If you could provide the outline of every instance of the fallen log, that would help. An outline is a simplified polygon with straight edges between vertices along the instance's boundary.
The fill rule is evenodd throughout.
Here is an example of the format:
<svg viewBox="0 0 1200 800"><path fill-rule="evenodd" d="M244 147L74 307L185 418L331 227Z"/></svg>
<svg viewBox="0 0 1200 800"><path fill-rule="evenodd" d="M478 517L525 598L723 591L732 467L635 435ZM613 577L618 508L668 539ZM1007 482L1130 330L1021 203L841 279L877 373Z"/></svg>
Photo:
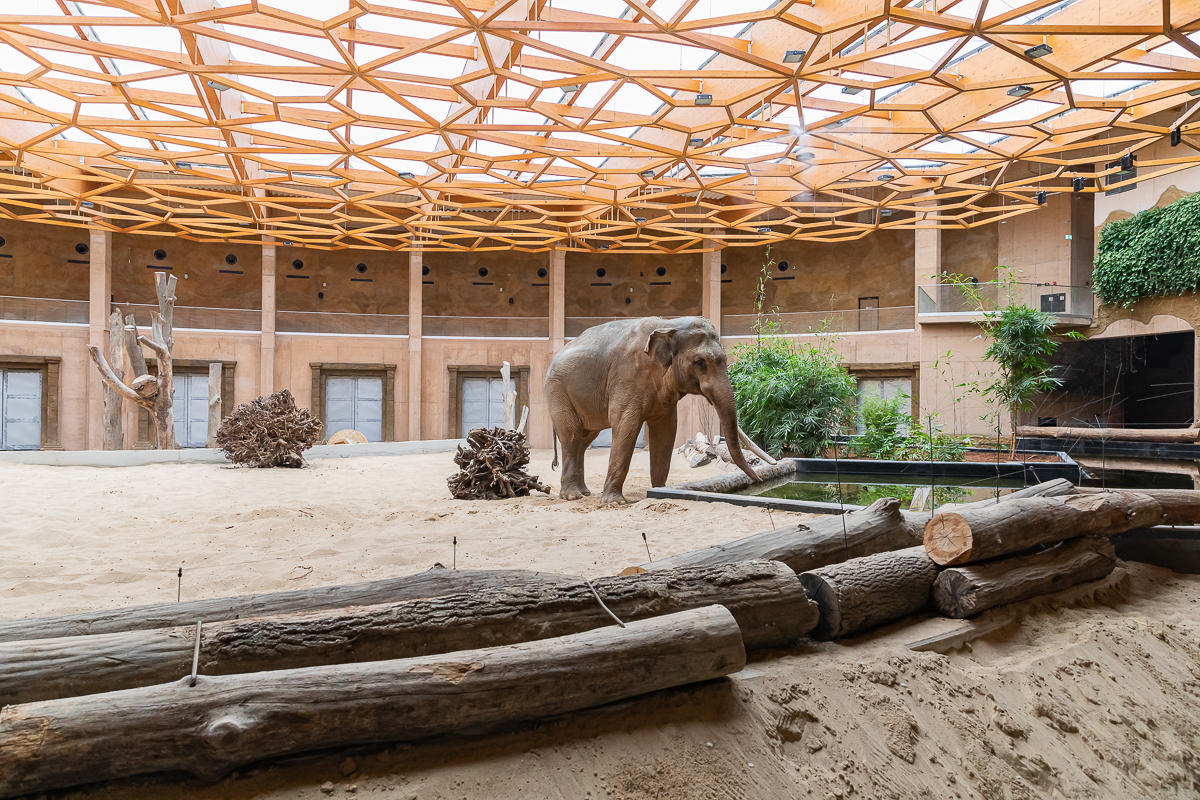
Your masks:
<svg viewBox="0 0 1200 800"><path fill-rule="evenodd" d="M757 559L781 561L798 573L861 556L913 546L921 542L921 533L927 516L902 513L899 500L892 498L882 498L863 509L838 516L824 516L724 543L672 556L641 565L645 569L653 571L685 566L727 563Z"/></svg>
<svg viewBox="0 0 1200 800"><path fill-rule="evenodd" d="M1102 494L1139 494L1147 496L1157 501L1163 512L1162 518L1152 524L1162 526L1200 524L1200 491L1183 489L1149 489L1123 490L1101 489L1093 487L1079 487L1076 493L1093 495Z"/></svg>
<svg viewBox="0 0 1200 800"><path fill-rule="evenodd" d="M1077 493L1077 487L1067 479L1061 478L1026 487L999 497L1001 503L1002 502L1030 497L1048 497L1065 496ZM947 504L939 507L938 513L997 504L995 497L983 500L960 504Z"/></svg>
<svg viewBox="0 0 1200 800"><path fill-rule="evenodd" d="M724 493L735 492L756 483L740 469L732 472L671 486L670 489ZM795 460L786 458L773 465L767 464L754 467L759 483L793 474L798 470Z"/></svg>
<svg viewBox="0 0 1200 800"><path fill-rule="evenodd" d="M186 679L165 685L6 707L0 714L0 796L16 795L152 772L180 770L213 779L242 764L274 756L340 746L416 739L464 729L530 720L579 710L671 687L717 678L740 670L746 661L739 628L729 610L714 606L543 641L410 659L198 678L192 687Z"/></svg>
<svg viewBox="0 0 1200 800"><path fill-rule="evenodd" d="M1130 530L1159 524L1163 515L1160 503L1145 494L1129 492L1063 496L1061 497L1034 497L972 507L935 515L925 526L924 537L925 548L934 561L942 566L983 561L1066 539L1089 535L1109 536Z"/></svg>
<svg viewBox="0 0 1200 800"><path fill-rule="evenodd" d="M1103 441L1135 441L1159 443L1196 443L1200 434L1200 428L1161 429L1108 428L1017 426L1017 436L1029 438L1056 438Z"/></svg>
<svg viewBox="0 0 1200 800"><path fill-rule="evenodd" d="M918 612L930 603L930 591L938 574L938 567L926 554L923 547L918 546L854 559L800 574L800 580L810 598L816 602L820 613L820 618L811 635L818 639L832 639L867 630Z"/></svg>
<svg viewBox="0 0 1200 800"><path fill-rule="evenodd" d="M524 570L491 570L469 571L448 570L440 566L417 574L356 584L163 604L120 608L59 616L0 621L0 642L193 625L199 620L207 622L322 609L328 609L440 596L482 589L532 583L559 585L579 582L577 577Z"/></svg>
<svg viewBox="0 0 1200 800"><path fill-rule="evenodd" d="M1034 553L977 564L947 568L938 575L933 587L933 602L940 612L952 618L969 617L991 608L1060 591L1075 585L1105 577L1114 569L1116 556L1113 545L1109 538L1089 536L1065 541Z"/></svg>
<svg viewBox="0 0 1200 800"><path fill-rule="evenodd" d="M584 581L567 584L532 584L477 590L471 593L354 608L219 622L202 626L198 665L200 674L215 675L406 658L531 641L578 633L612 624L612 620ZM621 620L627 622L718 604L726 606L738 623L746 650L790 646L817 623L818 612L791 569L779 562L759 561L727 565L693 567L594 580L593 585L606 606ZM0 706L133 688L170 682L190 673L195 651L196 625L180 627L0 643Z"/></svg>

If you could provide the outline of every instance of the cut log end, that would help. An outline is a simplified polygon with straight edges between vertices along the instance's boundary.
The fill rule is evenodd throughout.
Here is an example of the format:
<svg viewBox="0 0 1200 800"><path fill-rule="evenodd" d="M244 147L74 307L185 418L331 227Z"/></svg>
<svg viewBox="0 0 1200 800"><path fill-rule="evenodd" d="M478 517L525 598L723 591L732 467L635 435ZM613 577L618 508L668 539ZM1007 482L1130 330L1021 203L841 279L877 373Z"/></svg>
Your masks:
<svg viewBox="0 0 1200 800"><path fill-rule="evenodd" d="M953 512L936 514L926 525L924 532L924 544L929 557L937 564L943 566L956 563L970 556L973 544L973 538L970 525L964 517Z"/></svg>

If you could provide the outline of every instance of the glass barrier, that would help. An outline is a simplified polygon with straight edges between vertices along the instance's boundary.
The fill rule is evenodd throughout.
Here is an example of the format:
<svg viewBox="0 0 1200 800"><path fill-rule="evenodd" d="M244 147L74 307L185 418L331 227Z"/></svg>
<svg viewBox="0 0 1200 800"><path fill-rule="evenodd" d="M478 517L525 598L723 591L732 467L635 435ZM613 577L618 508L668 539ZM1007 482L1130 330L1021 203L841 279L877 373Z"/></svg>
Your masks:
<svg viewBox="0 0 1200 800"><path fill-rule="evenodd" d="M856 309L766 314L762 315L763 323L778 323L780 332L788 334L843 333L899 330L912 329L914 325L914 308L910 306L870 309ZM759 316L752 314L747 315L722 315L722 335L727 337L736 336L754 336Z"/></svg>
<svg viewBox="0 0 1200 800"><path fill-rule="evenodd" d="M85 324L89 323L89 301L83 301L20 297L0 296L0 320Z"/></svg>
<svg viewBox="0 0 1200 800"><path fill-rule="evenodd" d="M262 314L260 310L174 306L172 324L174 329L203 329L253 331L258 332L261 328ZM151 323L151 312L160 310L157 305L141 304L115 304L125 317L133 315L139 328L149 329Z"/></svg>
<svg viewBox="0 0 1200 800"><path fill-rule="evenodd" d="M387 336L403 336L409 334L408 315L361 314L287 311L276 311L276 332L282 333L337 334Z"/></svg>
<svg viewBox="0 0 1200 800"><path fill-rule="evenodd" d="M989 310L1020 304L1052 314L1058 317L1090 319L1094 316L1094 295L1090 287L1063 285L1051 283L1020 283L1010 284L990 282L978 284L976 289L980 302ZM953 284L918 286L918 314L970 314L980 312L977 303L965 295L963 289Z"/></svg>
<svg viewBox="0 0 1200 800"><path fill-rule="evenodd" d="M422 320L422 336L438 336L476 338L530 338L549 339L549 317L472 317L424 316Z"/></svg>

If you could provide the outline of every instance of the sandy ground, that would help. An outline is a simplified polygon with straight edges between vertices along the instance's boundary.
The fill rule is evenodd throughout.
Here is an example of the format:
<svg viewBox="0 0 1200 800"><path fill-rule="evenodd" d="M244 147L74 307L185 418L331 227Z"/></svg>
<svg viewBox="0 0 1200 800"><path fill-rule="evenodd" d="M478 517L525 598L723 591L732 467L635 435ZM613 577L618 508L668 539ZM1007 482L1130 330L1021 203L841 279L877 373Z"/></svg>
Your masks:
<svg viewBox="0 0 1200 800"><path fill-rule="evenodd" d="M475 798L610 798L622 800L713 798L1200 798L1200 578L1130 563L1095 599L1064 607L1045 600L1020 605L1016 620L946 656L909 651L904 644L961 624L935 618L908 620L854 641L802 644L760 657L734 678L664 692L557 720L407 746L373 746L272 761L243 770L215 784L181 776L132 779L53 795L110 798L311 798L365 796L428 800ZM677 552L771 527L767 513L742 508L645 500L649 458L639 452L625 487L631 506L601 508L595 497L572 503L541 497L487 503L450 501L443 480L454 470L450 454L317 462L305 471L250 471L204 465L163 465L113 470L0 465L0 617L20 617L175 600L177 567L184 566L184 599L351 582L411 573L453 559L451 540L457 535L459 568L533 568L591 576L606 575L646 560L643 531L655 555ZM601 450L588 456L588 483L599 494L607 455ZM672 482L719 472L714 466L691 471L677 458ZM531 471L557 485L547 452L538 452ZM798 517L775 512L775 524Z"/></svg>

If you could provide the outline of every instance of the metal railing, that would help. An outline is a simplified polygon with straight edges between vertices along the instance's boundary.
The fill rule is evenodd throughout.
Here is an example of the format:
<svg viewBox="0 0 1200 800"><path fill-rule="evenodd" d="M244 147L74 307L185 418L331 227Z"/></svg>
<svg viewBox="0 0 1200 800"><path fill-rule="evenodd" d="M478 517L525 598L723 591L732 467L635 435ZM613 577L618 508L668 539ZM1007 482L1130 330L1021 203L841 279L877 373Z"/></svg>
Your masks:
<svg viewBox="0 0 1200 800"><path fill-rule="evenodd" d="M0 296L0 320L69 324L87 324L89 320L89 301L5 296Z"/></svg>
<svg viewBox="0 0 1200 800"><path fill-rule="evenodd" d="M761 316L762 323L778 323L772 332L786 334L847 333L904 330L912 329L914 325L914 306L902 306L873 309L854 309L766 314ZM721 332L724 337L754 336L757 332L756 325L761 317L753 314L722 316Z"/></svg>
<svg viewBox="0 0 1200 800"><path fill-rule="evenodd" d="M1058 317L1090 319L1094 316L1094 295L1090 287L1062 285L1050 283L1009 283L990 282L978 284L973 290L978 294L979 302L967 296L962 287L952 284L918 286L918 311L919 315L934 314L978 314L980 301L987 311L1020 304L1052 314Z"/></svg>
<svg viewBox="0 0 1200 800"><path fill-rule="evenodd" d="M239 309L174 306L172 324L174 329L257 331L261 330L262 311L253 309ZM132 315L140 328L149 328L151 323L151 312L159 310L158 305L140 304L118 304L113 307L119 308L125 317Z"/></svg>
<svg viewBox="0 0 1200 800"><path fill-rule="evenodd" d="M549 339L549 317L468 317L446 316L423 316L422 321L422 335L426 337L436 336L470 338L528 338Z"/></svg>
<svg viewBox="0 0 1200 800"><path fill-rule="evenodd" d="M337 313L288 311L277 311L275 324L277 333L333 334L348 335L407 336L409 331L408 315L400 315Z"/></svg>

